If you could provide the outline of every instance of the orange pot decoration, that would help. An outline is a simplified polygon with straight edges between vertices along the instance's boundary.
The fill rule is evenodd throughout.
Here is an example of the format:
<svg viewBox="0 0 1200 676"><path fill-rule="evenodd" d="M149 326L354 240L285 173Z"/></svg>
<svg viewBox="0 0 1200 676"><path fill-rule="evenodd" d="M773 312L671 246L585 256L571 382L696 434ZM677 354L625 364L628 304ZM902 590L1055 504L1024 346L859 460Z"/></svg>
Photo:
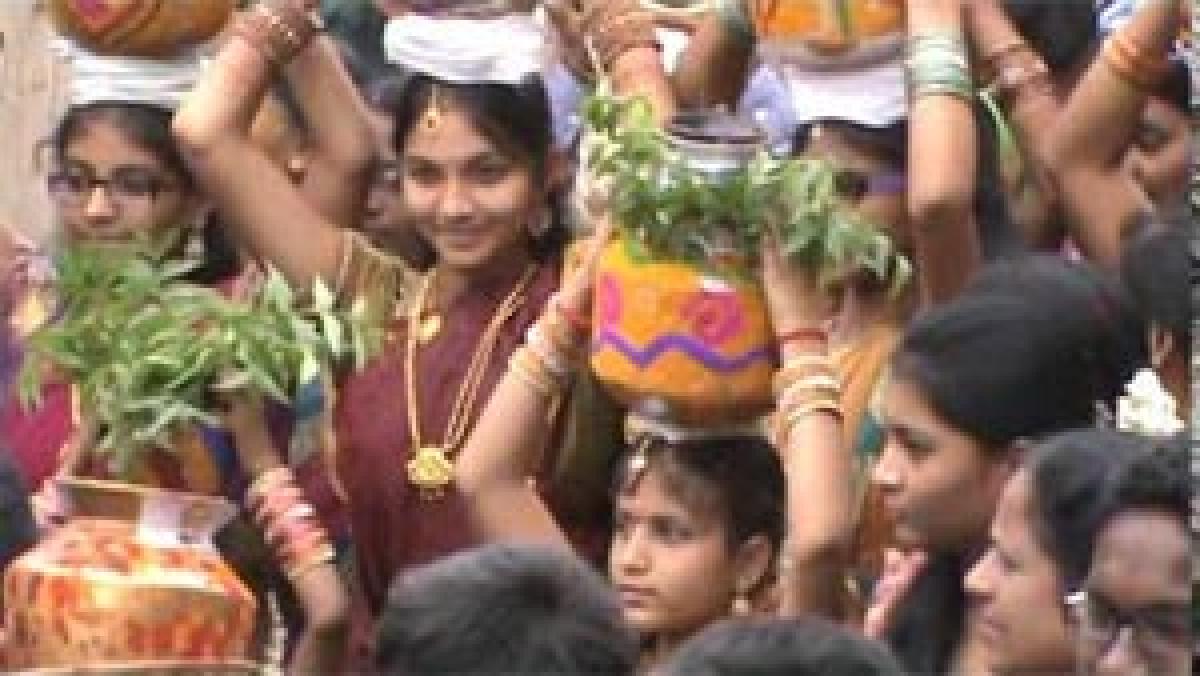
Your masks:
<svg viewBox="0 0 1200 676"><path fill-rule="evenodd" d="M862 61L865 55L883 52L891 53L901 46L906 27L904 0L749 0L752 21L760 40L775 43L789 43L796 49L802 50L815 62L823 61L832 64L842 61Z"/></svg>
<svg viewBox="0 0 1200 676"><path fill-rule="evenodd" d="M256 614L255 598L203 537L192 543L178 536L192 529L207 533L228 510L221 510L216 499L99 482L68 480L66 486L75 481L87 497L81 504L110 514L75 518L11 564L4 578L5 624L8 633L7 668L18 669L71 667L170 660L205 663L248 658ZM147 535L146 513L138 506L175 504L176 538ZM122 518L131 507L139 515L133 519ZM157 528L167 528L160 514Z"/></svg>
<svg viewBox="0 0 1200 676"><path fill-rule="evenodd" d="M83 46L100 54L145 57L162 57L205 42L216 36L233 15L236 0L49 0L48 7L56 28L63 34L75 39Z"/></svg>
<svg viewBox="0 0 1200 676"><path fill-rule="evenodd" d="M711 427L749 422L766 413L772 404L771 378L776 362L768 314L761 291L747 270L732 262L715 274L684 263L634 260L626 241L619 239L608 245L599 264L594 307L594 334L591 364L597 377L625 407L677 425Z"/></svg>

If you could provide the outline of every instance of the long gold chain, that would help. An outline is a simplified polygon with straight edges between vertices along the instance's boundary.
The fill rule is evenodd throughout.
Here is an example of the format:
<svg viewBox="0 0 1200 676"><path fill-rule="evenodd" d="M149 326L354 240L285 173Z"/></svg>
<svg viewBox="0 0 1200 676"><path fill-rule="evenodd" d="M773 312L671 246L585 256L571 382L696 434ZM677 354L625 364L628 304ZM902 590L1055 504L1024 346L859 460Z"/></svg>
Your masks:
<svg viewBox="0 0 1200 676"><path fill-rule="evenodd" d="M471 418L486 372L497 343L500 331L524 301L524 293L534 277L538 267L531 264L492 316L481 337L467 369L447 422L442 445L425 445L422 439L420 420L420 409L416 389L416 359L422 315L434 276L432 271L425 276L411 309L407 328L405 366L407 408L413 455L406 467L409 481L420 489L424 498L438 498L453 479L452 457L466 440Z"/></svg>

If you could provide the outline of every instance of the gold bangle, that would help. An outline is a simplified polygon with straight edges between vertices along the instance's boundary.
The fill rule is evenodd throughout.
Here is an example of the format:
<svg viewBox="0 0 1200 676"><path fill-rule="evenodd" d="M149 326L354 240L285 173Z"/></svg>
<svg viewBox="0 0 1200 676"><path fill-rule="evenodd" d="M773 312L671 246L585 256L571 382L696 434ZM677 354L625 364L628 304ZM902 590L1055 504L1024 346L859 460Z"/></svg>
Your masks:
<svg viewBox="0 0 1200 676"><path fill-rule="evenodd" d="M285 574L292 582L297 582L318 567L324 565L331 564L336 561L336 551L330 543L326 542L318 548L316 552L304 561L286 569Z"/></svg>
<svg viewBox="0 0 1200 676"><path fill-rule="evenodd" d="M819 400L832 400L841 401L842 393L839 389L819 388L805 388L789 392L779 403L777 410L786 411L792 410L799 406L803 406Z"/></svg>
<svg viewBox="0 0 1200 676"><path fill-rule="evenodd" d="M550 397L556 394L560 385L545 368L536 354L529 350L527 346L522 346L513 353L508 372L532 388L536 392L545 396Z"/></svg>
<svg viewBox="0 0 1200 676"><path fill-rule="evenodd" d="M294 477L290 468L285 465L267 470L254 479L247 489L246 493L247 501L252 502L262 499L267 494L289 483L294 483Z"/></svg>
<svg viewBox="0 0 1200 676"><path fill-rule="evenodd" d="M790 434L797 423L817 413L828 413L840 419L844 416L840 405L836 400L830 399L826 399L813 402L796 410L789 411L785 421L785 427Z"/></svg>
<svg viewBox="0 0 1200 676"><path fill-rule="evenodd" d="M781 366L777 374L784 374L794 369L805 367L832 367L832 363L828 355L819 355L803 354L788 358Z"/></svg>
<svg viewBox="0 0 1200 676"><path fill-rule="evenodd" d="M822 377L833 379L837 379L837 373L828 362L806 368L795 366L789 367L785 370L776 373L773 379L773 389L777 396L782 396L794 385L809 378Z"/></svg>

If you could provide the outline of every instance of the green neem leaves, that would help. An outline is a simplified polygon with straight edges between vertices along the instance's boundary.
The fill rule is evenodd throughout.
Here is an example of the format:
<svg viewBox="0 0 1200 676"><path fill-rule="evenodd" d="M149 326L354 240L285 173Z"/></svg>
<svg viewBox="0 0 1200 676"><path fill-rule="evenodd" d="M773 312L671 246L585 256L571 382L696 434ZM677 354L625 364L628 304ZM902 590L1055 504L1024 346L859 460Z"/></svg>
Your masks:
<svg viewBox="0 0 1200 676"><path fill-rule="evenodd" d="M110 454L118 471L128 471L147 446L169 447L172 433L188 424L220 424L217 392L255 391L287 404L298 388L335 363L348 362L360 367L380 343L380 331L370 324L361 299L343 311L330 290L319 281L309 293L297 294L276 270L271 269L253 297L236 301L184 280L196 265L146 256L137 249L78 247L67 250L58 262L58 286L62 311L60 319L33 334L20 380L20 396L27 407L37 404L44 375L53 367L78 387L83 412L96 423L101 434L97 450Z"/></svg>

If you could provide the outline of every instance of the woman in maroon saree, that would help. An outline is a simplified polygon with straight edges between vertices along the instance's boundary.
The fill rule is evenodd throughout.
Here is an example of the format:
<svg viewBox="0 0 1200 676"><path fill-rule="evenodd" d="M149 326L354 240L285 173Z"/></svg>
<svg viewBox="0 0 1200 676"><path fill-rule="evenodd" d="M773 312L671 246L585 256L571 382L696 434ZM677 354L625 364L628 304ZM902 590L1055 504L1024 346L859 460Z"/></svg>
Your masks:
<svg viewBox="0 0 1200 676"><path fill-rule="evenodd" d="M388 329L384 349L363 370L339 377L334 422L336 441L335 475L347 503L358 572L359 638L382 606L389 583L396 574L476 543L478 538L450 474L446 473L525 332L552 299L563 267L566 229L552 208L552 192L564 182L559 158L552 154L549 104L533 58L527 71L501 81L432 74L417 63L406 63L415 73L394 107L395 145L401 160L404 204L437 260L422 277L371 248L362 237L336 226L306 206L286 180L247 139L248 115L267 90L271 65L251 40L232 40L221 50L205 79L175 121L175 132L206 189L259 255L283 271L296 286L309 287L315 278L325 280L346 304L361 299ZM546 486L560 472L558 444L551 444L528 476ZM568 492L547 489L551 504L564 505ZM511 65L522 46L505 40L507 62ZM554 414L545 424L561 428ZM583 503L572 489L571 505Z"/></svg>

